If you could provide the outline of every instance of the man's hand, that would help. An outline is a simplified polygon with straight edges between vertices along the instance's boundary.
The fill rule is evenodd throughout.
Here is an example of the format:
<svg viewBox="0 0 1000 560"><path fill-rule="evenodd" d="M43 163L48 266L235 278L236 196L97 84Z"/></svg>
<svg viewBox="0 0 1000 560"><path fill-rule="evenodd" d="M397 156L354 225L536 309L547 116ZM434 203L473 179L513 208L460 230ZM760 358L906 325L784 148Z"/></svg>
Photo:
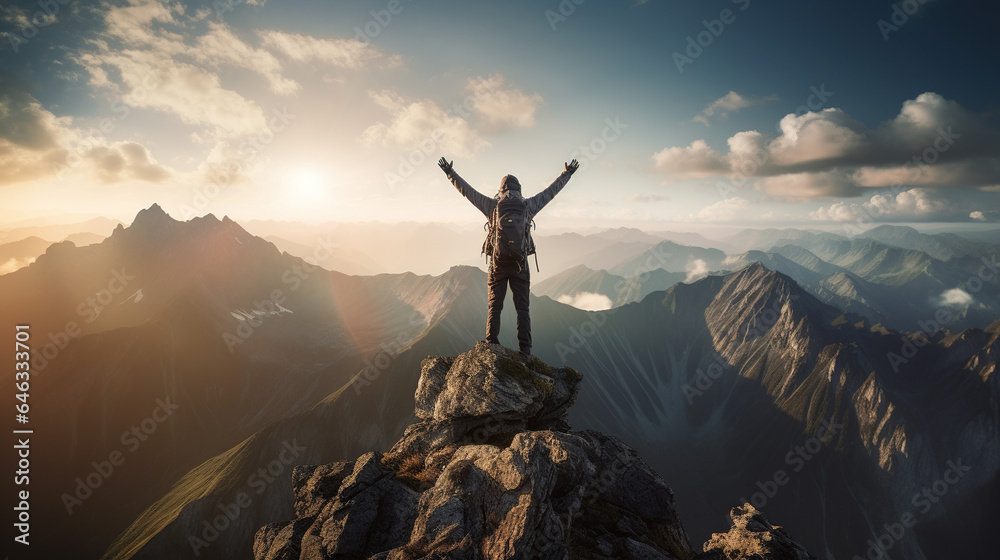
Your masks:
<svg viewBox="0 0 1000 560"><path fill-rule="evenodd" d="M445 173L450 175L453 170L453 161L449 163L444 157L441 157L438 163L439 166Z"/></svg>
<svg viewBox="0 0 1000 560"><path fill-rule="evenodd" d="M571 175L576 172L579 167L579 162L574 158L571 162L565 164L565 173Z"/></svg>

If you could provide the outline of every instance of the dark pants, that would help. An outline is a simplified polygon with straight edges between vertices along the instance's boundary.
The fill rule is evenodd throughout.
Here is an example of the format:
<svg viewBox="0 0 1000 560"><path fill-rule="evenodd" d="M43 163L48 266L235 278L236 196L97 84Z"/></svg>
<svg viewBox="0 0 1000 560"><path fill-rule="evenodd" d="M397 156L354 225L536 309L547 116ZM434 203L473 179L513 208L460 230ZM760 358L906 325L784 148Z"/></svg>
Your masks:
<svg viewBox="0 0 1000 560"><path fill-rule="evenodd" d="M500 330L501 313L506 295L508 282L512 292L514 305L517 313L517 332L520 350L529 353L532 347L529 308L530 278L530 270L526 263L520 267L516 264L500 263L491 263L488 275L488 307L487 340L491 342L497 342Z"/></svg>

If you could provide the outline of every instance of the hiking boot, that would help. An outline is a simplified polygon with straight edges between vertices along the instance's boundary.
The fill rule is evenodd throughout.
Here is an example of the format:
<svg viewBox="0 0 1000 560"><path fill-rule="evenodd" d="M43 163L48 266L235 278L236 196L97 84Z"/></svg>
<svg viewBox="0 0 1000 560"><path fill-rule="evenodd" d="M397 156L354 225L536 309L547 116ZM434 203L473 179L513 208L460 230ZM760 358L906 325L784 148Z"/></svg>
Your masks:
<svg viewBox="0 0 1000 560"><path fill-rule="evenodd" d="M526 348L522 348L519 352L521 358L525 360L530 362L532 357L530 350L532 350L530 348L524 349Z"/></svg>
<svg viewBox="0 0 1000 560"><path fill-rule="evenodd" d="M499 341L495 339L485 338L482 342L489 344L499 344Z"/></svg>

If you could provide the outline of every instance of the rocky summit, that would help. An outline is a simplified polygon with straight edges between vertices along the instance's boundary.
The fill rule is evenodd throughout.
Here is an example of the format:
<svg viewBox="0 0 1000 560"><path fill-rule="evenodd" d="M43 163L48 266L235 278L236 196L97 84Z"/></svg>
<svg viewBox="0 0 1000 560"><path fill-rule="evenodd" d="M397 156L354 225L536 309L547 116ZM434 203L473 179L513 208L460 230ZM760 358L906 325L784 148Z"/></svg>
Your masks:
<svg viewBox="0 0 1000 560"><path fill-rule="evenodd" d="M504 347L480 342L471 350L456 357L429 357L423 361L415 401L415 421L387 453L370 452L354 461L296 468L293 475L295 520L267 525L257 532L254 547L256 560L331 559L385 560L434 559L666 559L687 560L756 559L800 560L812 557L778 527L773 527L749 503L732 511L733 527L728 533L714 535L701 553L696 553L675 510L673 490L632 449L614 437L594 431L571 432L567 412L575 400L584 376L569 367L550 367L536 357L526 358Z"/></svg>

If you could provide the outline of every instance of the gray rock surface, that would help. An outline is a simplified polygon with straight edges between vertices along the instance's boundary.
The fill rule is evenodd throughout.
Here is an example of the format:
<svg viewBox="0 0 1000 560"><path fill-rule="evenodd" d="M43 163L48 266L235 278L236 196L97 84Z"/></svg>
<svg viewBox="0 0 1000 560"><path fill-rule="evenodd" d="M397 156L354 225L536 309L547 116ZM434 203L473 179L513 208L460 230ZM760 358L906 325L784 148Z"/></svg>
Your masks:
<svg viewBox="0 0 1000 560"><path fill-rule="evenodd" d="M370 452L354 461L294 469L295 520L268 525L257 532L254 548L256 560L328 559L387 560L445 559L461 560L522 558L557 559L692 559L696 555L674 507L674 493L637 453L618 439L593 431L571 432L566 413L576 398L583 376L569 368L552 368L536 358L527 359L499 345L480 344L458 357L430 357L424 360L415 399L416 421L387 453ZM785 536L782 530L765 526L776 535Z"/></svg>

